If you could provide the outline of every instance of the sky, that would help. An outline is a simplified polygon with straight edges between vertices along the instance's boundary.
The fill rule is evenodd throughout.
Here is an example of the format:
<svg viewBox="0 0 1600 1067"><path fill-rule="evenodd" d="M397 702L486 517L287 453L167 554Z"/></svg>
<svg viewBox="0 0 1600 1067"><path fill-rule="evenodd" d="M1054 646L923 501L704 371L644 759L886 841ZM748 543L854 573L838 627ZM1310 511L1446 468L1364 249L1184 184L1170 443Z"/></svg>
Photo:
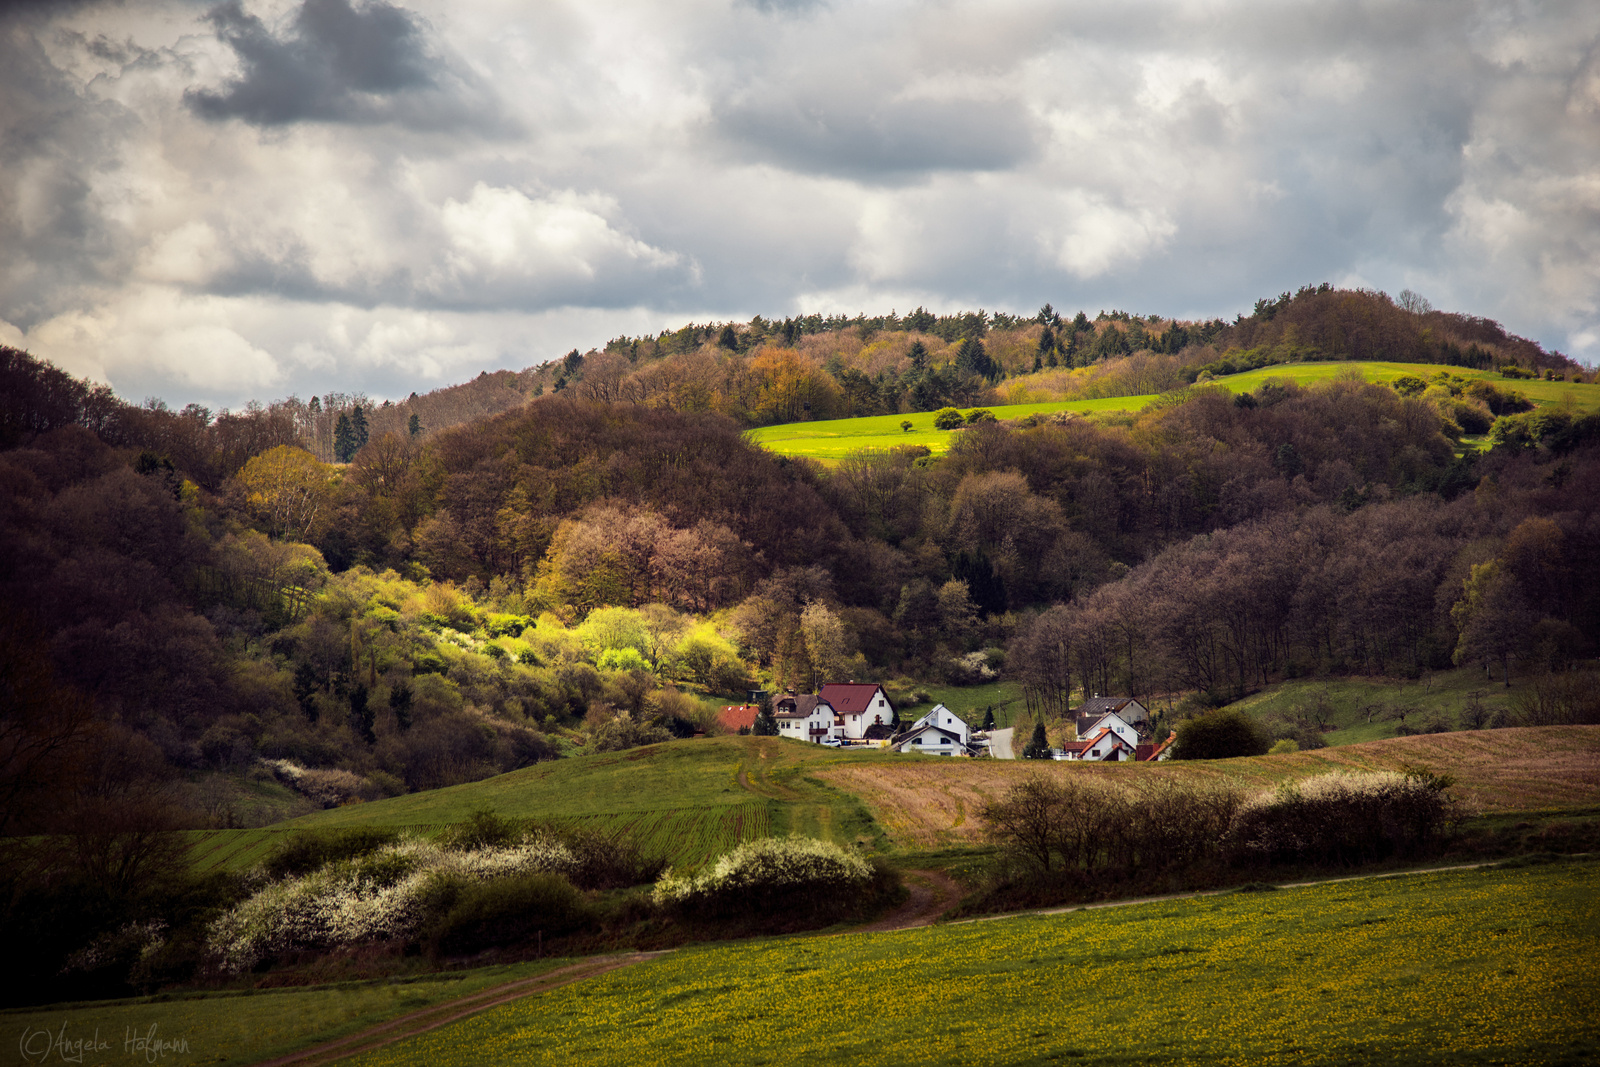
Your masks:
<svg viewBox="0 0 1600 1067"><path fill-rule="evenodd" d="M1420 294L1438 308L1484 316L1591 365L1600 361L1600 2L1161 0L941 3L846 0L118 0L0 0L0 343L22 347L131 398L226 406L337 391L392 398L686 323L839 312L1082 309L1230 319L1262 297L1320 282Z"/></svg>

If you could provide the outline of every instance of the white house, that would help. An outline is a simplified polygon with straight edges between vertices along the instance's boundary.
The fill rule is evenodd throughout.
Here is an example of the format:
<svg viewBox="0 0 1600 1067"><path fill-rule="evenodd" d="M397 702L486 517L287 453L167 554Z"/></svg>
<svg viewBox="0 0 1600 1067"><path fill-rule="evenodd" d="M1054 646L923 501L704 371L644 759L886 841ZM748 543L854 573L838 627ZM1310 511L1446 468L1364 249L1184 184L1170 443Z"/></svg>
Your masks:
<svg viewBox="0 0 1600 1067"><path fill-rule="evenodd" d="M938 755L964 755L968 753L971 736L970 725L940 703L914 723L910 729L894 738L890 743L892 750L902 752L919 752Z"/></svg>
<svg viewBox="0 0 1600 1067"><path fill-rule="evenodd" d="M1136 758L1139 745L1139 735L1137 729L1116 713L1106 713L1089 726L1087 733L1080 733L1080 740L1064 744L1061 757L1070 760L1112 761L1131 760Z"/></svg>
<svg viewBox="0 0 1600 1067"><path fill-rule="evenodd" d="M1107 714L1115 714L1125 723L1132 726L1138 731L1147 731L1150 719L1149 712L1140 702L1130 697L1104 697L1096 695L1074 710L1078 738L1085 738L1093 731L1093 727Z"/></svg>
<svg viewBox="0 0 1600 1067"><path fill-rule="evenodd" d="M827 701L816 695L785 693L772 698L772 709L778 725L779 736L816 743L830 737L843 737L843 725L839 722L835 710Z"/></svg>
<svg viewBox="0 0 1600 1067"><path fill-rule="evenodd" d="M897 714L882 685L863 683L830 683L821 687L818 695L832 707L843 731L841 736L849 740L863 740L874 726L895 728Z"/></svg>

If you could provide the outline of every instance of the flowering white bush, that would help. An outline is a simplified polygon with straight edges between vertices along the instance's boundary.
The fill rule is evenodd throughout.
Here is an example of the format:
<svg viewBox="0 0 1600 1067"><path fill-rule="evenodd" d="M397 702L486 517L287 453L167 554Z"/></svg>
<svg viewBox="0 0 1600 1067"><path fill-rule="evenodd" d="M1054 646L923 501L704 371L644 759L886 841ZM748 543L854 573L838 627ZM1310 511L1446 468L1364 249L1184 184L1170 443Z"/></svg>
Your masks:
<svg viewBox="0 0 1600 1067"><path fill-rule="evenodd" d="M254 967L259 961L296 949L325 947L412 936L426 919L429 890L438 879L449 876L481 881L533 872L569 874L578 867L578 858L563 844L549 837L535 837L512 847L451 851L428 841L409 839L356 859L338 862L306 875L271 883L215 921L209 932L208 943L226 971L237 973Z"/></svg>
<svg viewBox="0 0 1600 1067"><path fill-rule="evenodd" d="M668 869L654 887L653 898L658 905L696 907L737 900L747 903L789 901L806 906L816 901L818 894L863 887L874 877L871 865L858 854L816 839L794 837L757 840L741 844L699 875L682 875Z"/></svg>

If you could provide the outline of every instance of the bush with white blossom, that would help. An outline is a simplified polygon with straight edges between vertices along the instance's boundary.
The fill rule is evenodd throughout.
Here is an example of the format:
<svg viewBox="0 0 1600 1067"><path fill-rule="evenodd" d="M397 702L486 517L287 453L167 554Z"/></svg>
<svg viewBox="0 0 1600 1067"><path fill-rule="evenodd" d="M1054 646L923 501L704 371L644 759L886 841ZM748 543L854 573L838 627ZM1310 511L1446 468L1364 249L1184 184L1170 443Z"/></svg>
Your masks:
<svg viewBox="0 0 1600 1067"><path fill-rule="evenodd" d="M272 882L213 922L207 942L225 971L239 973L255 967L260 961L298 950L413 937L428 918L430 892L442 882L453 878L479 882L528 873L570 874L580 862L568 847L552 837L538 836L510 846L453 851L425 840L407 839L364 856L337 862L305 875Z"/></svg>

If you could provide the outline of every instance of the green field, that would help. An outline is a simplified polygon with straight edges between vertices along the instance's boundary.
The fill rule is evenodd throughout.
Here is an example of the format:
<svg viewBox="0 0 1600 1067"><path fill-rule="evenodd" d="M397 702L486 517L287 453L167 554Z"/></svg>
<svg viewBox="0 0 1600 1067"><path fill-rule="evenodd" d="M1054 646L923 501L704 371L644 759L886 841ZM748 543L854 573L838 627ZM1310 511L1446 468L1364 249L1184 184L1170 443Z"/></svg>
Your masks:
<svg viewBox="0 0 1600 1067"><path fill-rule="evenodd" d="M1478 669L1464 668L1447 671L1429 672L1415 680L1355 677L1351 678L1296 679L1272 685L1229 706L1260 719L1298 720L1333 727L1321 735L1328 745L1343 745L1398 736L1402 724L1417 729L1437 719L1453 730L1472 728L1466 720L1468 709L1480 705L1487 716L1508 709L1524 683L1510 690Z"/></svg>
<svg viewBox="0 0 1600 1067"><path fill-rule="evenodd" d="M933 426L934 412L782 424L748 431L750 440L781 455L810 458L831 465L854 451L921 444L937 455L947 450L960 431L940 431ZM1438 365L1379 362L1314 362L1278 365L1215 379L1213 383L1236 392L1253 392L1269 379L1288 379L1304 386L1331 381L1357 370L1366 381L1389 382L1405 374L1428 378L1443 371L1465 379L1483 378L1524 394L1537 405L1571 402L1582 411L1600 409L1600 385L1505 379L1497 372ZM1028 415L1072 411L1088 414L1141 410L1157 398L1153 394L1116 398L987 407L1000 420L1020 419ZM911 421L911 431L901 430L901 421Z"/></svg>
<svg viewBox="0 0 1600 1067"><path fill-rule="evenodd" d="M747 435L753 442L776 453L834 463L851 453L865 449L883 450L910 445L922 445L937 455L947 450L960 431L942 431L934 427L935 412L782 424L750 430ZM1047 414L1063 411L1090 413L1138 411L1155 399L1154 395L1144 396L1017 405L985 406L1000 420L1020 419L1032 414ZM903 420L913 423L910 432L900 428Z"/></svg>
<svg viewBox="0 0 1600 1067"><path fill-rule="evenodd" d="M695 867L745 840L795 832L840 842L876 842L878 831L858 801L809 776L809 771L843 761L908 759L896 754L857 751L844 753L789 740L734 736L654 745L622 752L572 756L468 784L317 812L264 830L214 831L197 837L196 860L212 855L234 858L212 861L211 866L238 868L260 859L276 835L300 830L354 826L390 826L430 835L484 807L509 817L552 821L631 836L646 852L662 855L676 866Z"/></svg>
<svg viewBox="0 0 1600 1067"><path fill-rule="evenodd" d="M562 1064L841 1063L861 1064L1210 1063L1592 1063L1600 1053L1600 1019L1592 1009L1600 978L1600 865L1589 863L1438 873L928 928L900 933L778 940L689 948L601 979L511 1004L353 1061L365 1067L501 1062Z"/></svg>
<svg viewBox="0 0 1600 1067"><path fill-rule="evenodd" d="M161 1063L215 1067L250 1064L343 1036L403 1014L480 991L488 987L541 974L568 961L551 959L404 979L386 979L301 988L99 1002L66 1007L0 1011L0 1065L74 1062L113 1064ZM68 1041L100 1039L111 1047L76 1061L55 1053L43 1057L25 1055L40 1044L39 1031L62 1035ZM157 1040L187 1041L188 1054L172 1053L151 1058L124 1049L127 1034L148 1035L153 1025Z"/></svg>

